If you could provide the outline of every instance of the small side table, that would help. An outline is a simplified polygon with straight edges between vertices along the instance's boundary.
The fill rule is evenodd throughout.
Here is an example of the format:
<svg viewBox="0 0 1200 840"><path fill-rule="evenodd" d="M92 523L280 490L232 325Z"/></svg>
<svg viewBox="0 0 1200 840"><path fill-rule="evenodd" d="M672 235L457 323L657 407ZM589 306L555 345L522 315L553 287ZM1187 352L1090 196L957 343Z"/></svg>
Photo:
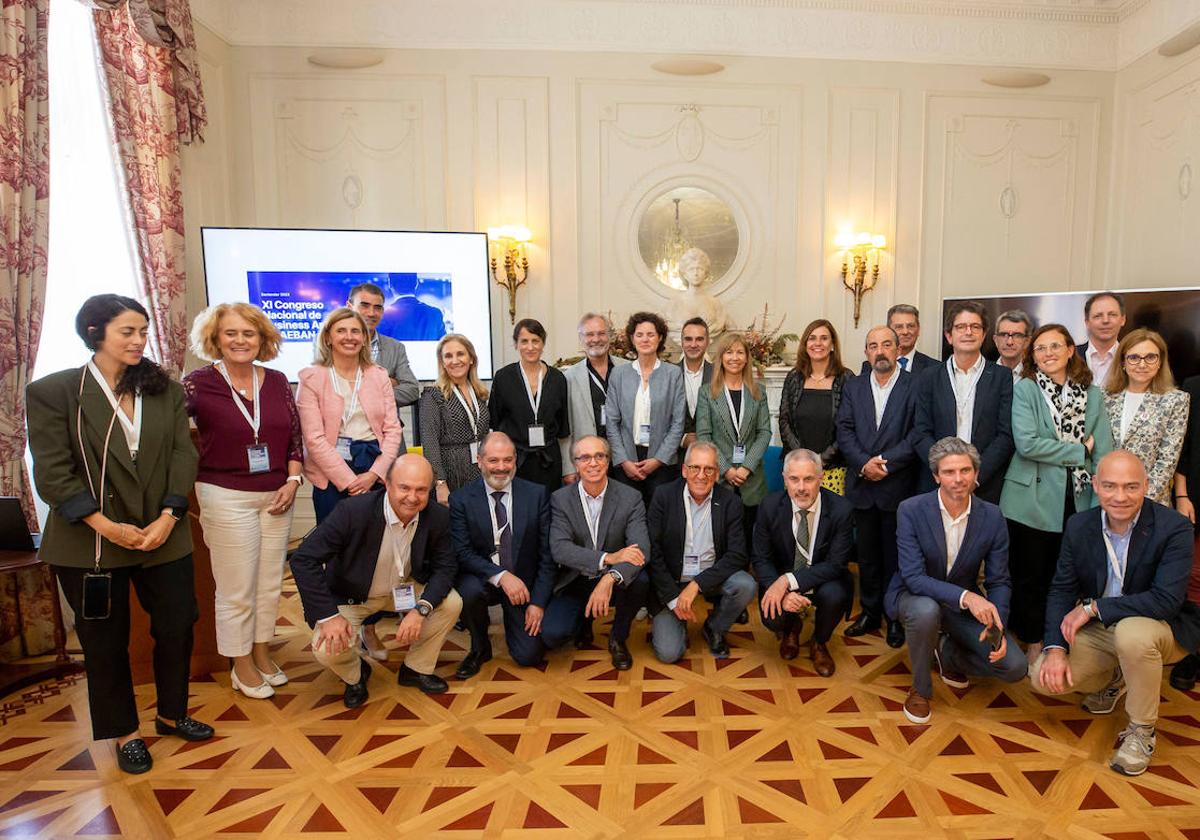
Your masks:
<svg viewBox="0 0 1200 840"><path fill-rule="evenodd" d="M0 697L35 683L52 679L60 679L67 675L82 672L82 664L74 661L66 652L66 635L57 584L52 574L48 574L52 591L55 655L55 661L31 664L0 664ZM0 551L0 575L44 567L35 551Z"/></svg>

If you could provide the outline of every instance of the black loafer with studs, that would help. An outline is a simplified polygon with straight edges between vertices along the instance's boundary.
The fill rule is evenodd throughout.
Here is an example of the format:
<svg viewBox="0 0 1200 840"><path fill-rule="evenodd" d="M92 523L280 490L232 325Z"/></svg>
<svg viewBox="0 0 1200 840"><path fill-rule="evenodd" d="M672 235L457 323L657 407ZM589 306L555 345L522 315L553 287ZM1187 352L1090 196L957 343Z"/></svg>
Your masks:
<svg viewBox="0 0 1200 840"><path fill-rule="evenodd" d="M197 721L185 715L185 716L175 720L173 725L164 722L158 717L155 722L156 732L160 735L173 735L188 741L203 741L212 738L214 734L213 728L207 724Z"/></svg>
<svg viewBox="0 0 1200 840"><path fill-rule="evenodd" d="M123 772L131 774L141 774L151 770L153 762L151 755L144 740L140 738L135 738L122 746L118 746L116 752L118 765Z"/></svg>

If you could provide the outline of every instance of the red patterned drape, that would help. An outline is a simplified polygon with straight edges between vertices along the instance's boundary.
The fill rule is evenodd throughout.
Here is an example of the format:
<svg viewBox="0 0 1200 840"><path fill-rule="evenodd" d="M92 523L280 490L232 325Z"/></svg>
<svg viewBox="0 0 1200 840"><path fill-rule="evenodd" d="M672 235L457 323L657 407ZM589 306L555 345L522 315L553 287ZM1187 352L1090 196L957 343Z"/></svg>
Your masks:
<svg viewBox="0 0 1200 840"><path fill-rule="evenodd" d="M3 291L0 300L0 494L21 497L32 529L37 525L25 462L24 391L34 366L40 336L47 275L49 184L48 29L48 0L3 0L0 16L0 283ZM50 615L52 595L43 569L0 578L0 661L44 651L52 645Z"/></svg>
<svg viewBox="0 0 1200 840"><path fill-rule="evenodd" d="M198 140L206 121L202 90L196 66L195 47L190 11L186 0L84 0L98 9L94 16L111 107L117 152L129 201L133 232L141 269L141 297L149 312L157 357L173 378L182 375L187 343L185 300L184 224L181 189L180 144Z"/></svg>

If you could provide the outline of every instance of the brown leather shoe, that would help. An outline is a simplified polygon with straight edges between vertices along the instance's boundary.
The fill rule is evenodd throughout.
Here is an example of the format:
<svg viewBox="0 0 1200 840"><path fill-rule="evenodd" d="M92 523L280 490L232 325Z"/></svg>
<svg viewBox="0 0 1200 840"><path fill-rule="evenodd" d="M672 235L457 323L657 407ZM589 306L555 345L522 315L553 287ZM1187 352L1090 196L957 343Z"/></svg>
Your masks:
<svg viewBox="0 0 1200 840"><path fill-rule="evenodd" d="M929 700L920 695L915 688L910 688L903 707L903 711L907 719L915 724L923 724L928 723L931 717L931 709Z"/></svg>
<svg viewBox="0 0 1200 840"><path fill-rule="evenodd" d="M779 652L781 658L785 660L792 660L798 657L799 651L799 627L792 630L785 632L780 643Z"/></svg>
<svg viewBox="0 0 1200 840"><path fill-rule="evenodd" d="M811 656L816 673L822 677L830 677L835 673L836 665L834 660L825 644L814 641L811 646Z"/></svg>

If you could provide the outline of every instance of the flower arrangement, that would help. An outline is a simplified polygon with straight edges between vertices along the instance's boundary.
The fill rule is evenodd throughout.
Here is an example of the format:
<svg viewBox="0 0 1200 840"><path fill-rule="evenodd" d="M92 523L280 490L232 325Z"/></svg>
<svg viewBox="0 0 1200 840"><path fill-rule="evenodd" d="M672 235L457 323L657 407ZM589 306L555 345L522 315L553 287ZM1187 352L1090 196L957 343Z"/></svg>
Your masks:
<svg viewBox="0 0 1200 840"><path fill-rule="evenodd" d="M774 327L770 326L769 305L764 305L764 310L761 316L753 319L749 327L742 332L752 361L761 376L765 367L783 363L788 342L799 342L799 336L792 333L781 333L784 317L780 317Z"/></svg>

